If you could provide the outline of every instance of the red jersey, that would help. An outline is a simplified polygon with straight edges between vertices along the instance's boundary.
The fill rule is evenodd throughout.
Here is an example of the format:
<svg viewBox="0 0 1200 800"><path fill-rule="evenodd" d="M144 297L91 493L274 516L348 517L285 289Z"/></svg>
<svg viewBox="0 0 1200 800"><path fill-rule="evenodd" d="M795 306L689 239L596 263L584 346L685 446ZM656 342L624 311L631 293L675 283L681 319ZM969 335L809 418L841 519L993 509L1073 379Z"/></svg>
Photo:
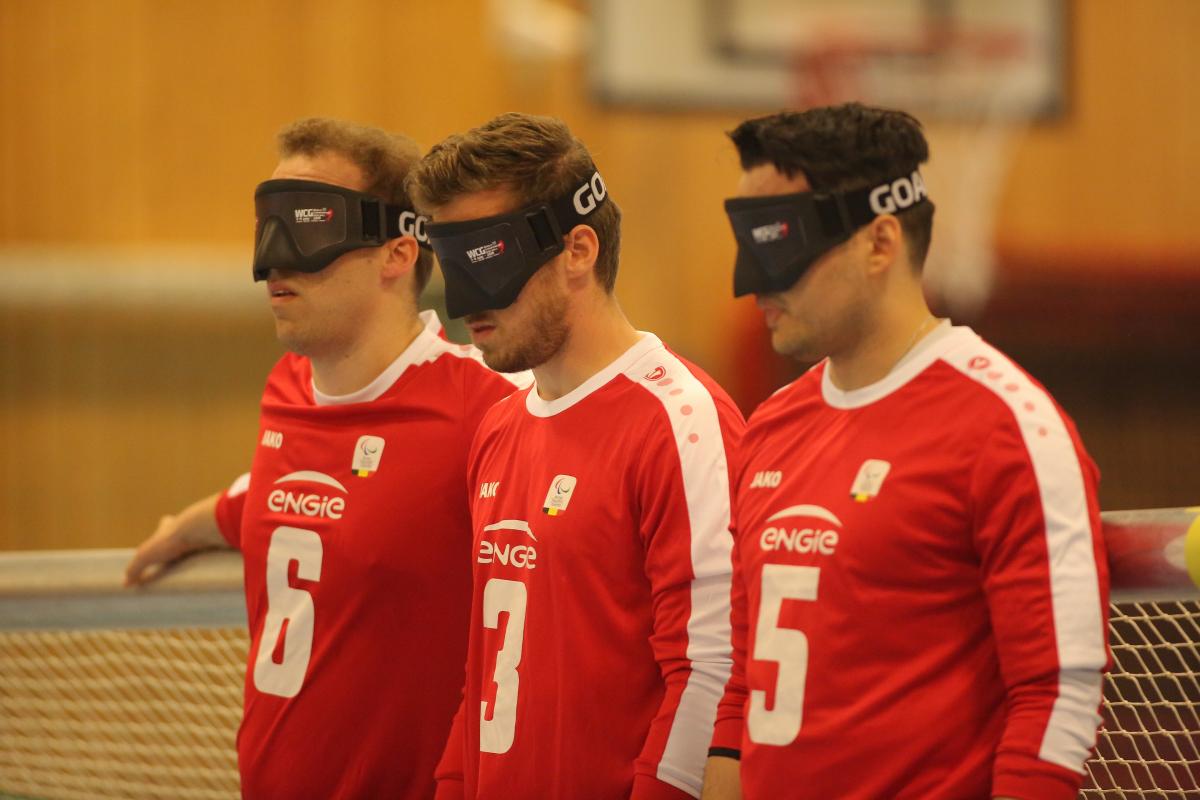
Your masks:
<svg viewBox="0 0 1200 800"><path fill-rule="evenodd" d="M547 403L532 389L514 394L491 410L479 428L470 459L475 566L465 698L439 771L439 797L569 800L698 796L717 704L729 672L730 493L727 454L745 424L734 404L711 379L667 350L654 335L644 335L617 360L564 397Z"/></svg>
<svg viewBox="0 0 1200 800"><path fill-rule="evenodd" d="M739 749L745 798L987 798L1006 795L1043 800L1075 798L1100 718L1102 672L1106 665L1107 576L1096 496L1097 473L1071 423L1041 386L970 330L942 324L880 382L856 391L838 391L821 364L762 404L747 428L736 481L734 612L735 667L718 719L714 748Z"/></svg>
<svg viewBox="0 0 1200 800"><path fill-rule="evenodd" d="M444 341L434 312L423 313L426 328L381 376L354 396L327 397L314 390L309 360L285 354L269 376L262 402L260 441L248 479L242 478L219 499L217 516L223 535L243 553L250 637L243 721L237 738L243 796L269 798L430 798L433 794L433 771L461 693L470 595L470 542L468 500L464 490L468 445L480 418L489 406L515 389L513 383L483 367L475 350Z"/></svg>

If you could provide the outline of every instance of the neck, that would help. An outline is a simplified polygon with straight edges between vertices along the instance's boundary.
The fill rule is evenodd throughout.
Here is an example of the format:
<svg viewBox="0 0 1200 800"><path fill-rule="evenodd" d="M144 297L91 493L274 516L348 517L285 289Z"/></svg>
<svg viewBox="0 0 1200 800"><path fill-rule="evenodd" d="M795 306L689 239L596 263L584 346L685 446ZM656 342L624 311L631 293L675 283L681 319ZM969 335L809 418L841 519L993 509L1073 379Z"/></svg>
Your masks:
<svg viewBox="0 0 1200 800"><path fill-rule="evenodd" d="M322 394L334 396L350 394L364 388L382 373L415 339L424 327L415 311L398 325L391 324L375 330L364 330L361 336L347 347L309 355L314 385Z"/></svg>
<svg viewBox="0 0 1200 800"><path fill-rule="evenodd" d="M607 294L575 313L567 340L559 351L550 359L533 370L538 394L543 400L552 401L564 396L610 364L638 341L638 333L624 315L615 298Z"/></svg>
<svg viewBox="0 0 1200 800"><path fill-rule="evenodd" d="M843 351L830 356L827 368L830 380L841 391L850 391L870 385L886 377L900 360L936 327L938 320L931 314L922 296L905 303L882 309L874 321L874 325L865 330L857 341Z"/></svg>

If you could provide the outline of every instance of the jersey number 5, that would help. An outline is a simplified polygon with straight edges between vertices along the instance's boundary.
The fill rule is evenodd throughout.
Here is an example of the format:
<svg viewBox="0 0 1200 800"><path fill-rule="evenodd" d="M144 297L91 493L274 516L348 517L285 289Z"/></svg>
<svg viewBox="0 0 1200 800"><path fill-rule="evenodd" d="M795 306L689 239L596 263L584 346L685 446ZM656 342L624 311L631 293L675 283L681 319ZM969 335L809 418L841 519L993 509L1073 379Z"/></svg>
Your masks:
<svg viewBox="0 0 1200 800"><path fill-rule="evenodd" d="M314 623L314 606L312 597L307 591L289 586L288 574L291 561L297 562L297 578L310 581L319 581L324 547L318 534L310 530L281 526L272 533L268 551L266 571L268 610L255 661L253 675L255 687L261 692L288 698L297 696L303 683L311 655ZM281 634L284 636L282 659L277 663L274 658Z"/></svg>
<svg viewBox="0 0 1200 800"><path fill-rule="evenodd" d="M763 566L761 599L753 655L754 660L778 661L778 675L774 693L774 707L767 709L767 691L751 690L747 726L749 738L755 743L770 745L788 745L795 739L801 729L809 650L807 636L801 631L777 626L784 599L816 601L817 597L819 567L767 564Z"/></svg>
<svg viewBox="0 0 1200 800"><path fill-rule="evenodd" d="M528 590L523 582L493 578L485 584L483 599L483 625L493 630L499 627L499 615L506 611L509 616L501 647L497 655L494 676L496 691L491 720L486 718L487 702L481 701L480 732L480 751L501 754L510 750L514 740L519 676L517 670L522 654Z"/></svg>

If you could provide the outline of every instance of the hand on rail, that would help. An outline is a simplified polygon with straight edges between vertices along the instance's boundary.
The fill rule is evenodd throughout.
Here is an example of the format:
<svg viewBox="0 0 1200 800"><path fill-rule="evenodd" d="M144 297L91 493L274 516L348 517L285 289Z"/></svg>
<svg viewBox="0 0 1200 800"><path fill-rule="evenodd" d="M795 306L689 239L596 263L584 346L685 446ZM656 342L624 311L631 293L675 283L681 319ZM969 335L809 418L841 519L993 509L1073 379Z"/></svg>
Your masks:
<svg viewBox="0 0 1200 800"><path fill-rule="evenodd" d="M216 521L216 507L219 494L214 494L197 501L176 514L163 516L153 534L140 544L126 568L124 582L127 587L139 585L157 578L166 566L179 559L201 550L228 546L221 534Z"/></svg>

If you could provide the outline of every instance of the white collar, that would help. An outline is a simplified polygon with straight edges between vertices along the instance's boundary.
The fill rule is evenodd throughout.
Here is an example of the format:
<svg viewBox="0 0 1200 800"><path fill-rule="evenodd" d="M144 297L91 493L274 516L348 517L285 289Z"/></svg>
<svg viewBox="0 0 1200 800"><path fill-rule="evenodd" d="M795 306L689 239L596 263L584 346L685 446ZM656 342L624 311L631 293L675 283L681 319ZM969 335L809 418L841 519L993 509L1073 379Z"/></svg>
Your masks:
<svg viewBox="0 0 1200 800"><path fill-rule="evenodd" d="M435 311L427 310L419 313L423 328L405 350L374 379L364 387L354 392L341 395L331 395L320 392L313 380L312 391L315 404L319 406L341 405L374 401L384 394L408 367L429 360L433 350L440 348L442 326Z"/></svg>
<svg viewBox="0 0 1200 800"><path fill-rule="evenodd" d="M827 360L821 378L821 389L823 398L827 404L835 408L848 409L863 407L884 398L904 386L950 349L961 337L974 334L968 327L953 327L948 319L942 321L902 357L882 379L867 386L851 390L842 390L836 387L831 379Z"/></svg>
<svg viewBox="0 0 1200 800"><path fill-rule="evenodd" d="M537 417L551 417L575 405L625 371L640 359L655 348L662 347L662 343L655 334L638 331L639 340L610 363L574 389L557 399L548 401L541 398L537 392L536 381L527 394L526 399L526 407L530 414Z"/></svg>

